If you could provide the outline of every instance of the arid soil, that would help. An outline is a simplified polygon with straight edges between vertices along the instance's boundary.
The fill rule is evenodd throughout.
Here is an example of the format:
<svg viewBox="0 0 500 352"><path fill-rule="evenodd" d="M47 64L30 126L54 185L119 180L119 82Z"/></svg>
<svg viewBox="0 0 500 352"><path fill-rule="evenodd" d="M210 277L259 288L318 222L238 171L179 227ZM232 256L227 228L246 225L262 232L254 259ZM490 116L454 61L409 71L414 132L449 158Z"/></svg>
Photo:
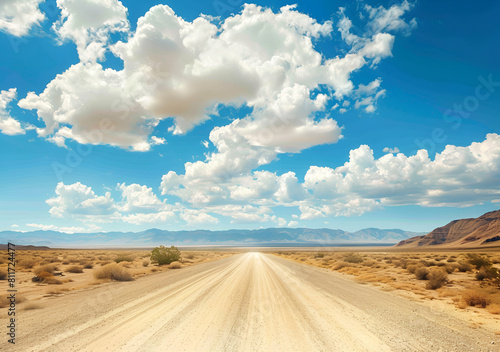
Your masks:
<svg viewBox="0 0 500 352"><path fill-rule="evenodd" d="M500 337L481 328L473 328L466 322L418 303L345 278L338 273L297 263L268 254L258 253L245 253L214 261L141 277L131 282L112 282L77 291L70 292L58 297L47 297L41 300L39 309L20 311L18 318L18 333L16 347L8 346L5 339L1 341L0 350L19 351L300 351L497 351L500 344Z"/></svg>

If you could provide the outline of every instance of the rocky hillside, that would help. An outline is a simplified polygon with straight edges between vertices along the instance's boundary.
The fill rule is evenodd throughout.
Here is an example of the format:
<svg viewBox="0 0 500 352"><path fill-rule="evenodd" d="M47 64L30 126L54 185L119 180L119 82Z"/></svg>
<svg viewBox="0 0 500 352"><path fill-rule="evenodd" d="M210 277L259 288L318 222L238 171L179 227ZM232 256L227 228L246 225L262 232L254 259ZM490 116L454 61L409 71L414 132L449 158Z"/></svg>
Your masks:
<svg viewBox="0 0 500 352"><path fill-rule="evenodd" d="M453 247L468 247L491 246L500 246L500 210L487 213L477 218L455 220L442 227L437 228L426 235L413 237L409 239L400 242L395 246L404 247L415 247L439 245Z"/></svg>

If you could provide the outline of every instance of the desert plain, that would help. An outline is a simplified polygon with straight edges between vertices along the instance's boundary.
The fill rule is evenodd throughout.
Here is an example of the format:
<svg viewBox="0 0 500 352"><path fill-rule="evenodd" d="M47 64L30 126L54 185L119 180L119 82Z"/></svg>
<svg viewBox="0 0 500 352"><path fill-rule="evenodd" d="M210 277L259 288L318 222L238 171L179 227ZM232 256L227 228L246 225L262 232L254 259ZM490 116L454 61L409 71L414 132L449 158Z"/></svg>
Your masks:
<svg viewBox="0 0 500 352"><path fill-rule="evenodd" d="M372 248L266 248L182 249L180 260L169 265L157 265L150 262L150 250L75 250L61 249L17 251L16 275L18 294L16 308L17 328L16 345L8 344L6 338L2 341L0 350L13 351L356 351L498 351L500 344L500 285L498 279L483 277L480 268L486 265L494 270L500 263L500 251L495 248L476 250L441 249L432 251L400 250L389 247ZM3 295L0 316L7 323L7 301ZM32 282L34 275L43 277L42 281ZM1 270L6 271L6 261L1 264Z"/></svg>

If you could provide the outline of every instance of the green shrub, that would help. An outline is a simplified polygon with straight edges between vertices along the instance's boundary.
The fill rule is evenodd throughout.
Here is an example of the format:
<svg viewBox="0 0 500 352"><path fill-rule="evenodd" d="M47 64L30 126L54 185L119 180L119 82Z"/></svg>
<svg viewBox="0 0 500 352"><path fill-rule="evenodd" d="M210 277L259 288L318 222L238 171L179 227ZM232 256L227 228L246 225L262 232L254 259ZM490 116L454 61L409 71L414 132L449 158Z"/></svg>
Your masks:
<svg viewBox="0 0 500 352"><path fill-rule="evenodd" d="M151 256L151 263L156 263L159 265L166 265L171 263L175 261L179 261L181 254L177 247L172 246L169 248L162 246L153 249Z"/></svg>

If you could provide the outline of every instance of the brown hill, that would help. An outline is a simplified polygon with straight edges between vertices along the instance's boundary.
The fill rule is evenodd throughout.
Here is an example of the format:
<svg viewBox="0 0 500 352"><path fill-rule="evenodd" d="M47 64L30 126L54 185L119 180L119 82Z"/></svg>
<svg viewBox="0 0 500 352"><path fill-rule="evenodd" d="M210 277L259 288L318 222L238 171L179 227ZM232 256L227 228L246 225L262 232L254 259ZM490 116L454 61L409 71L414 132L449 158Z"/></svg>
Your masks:
<svg viewBox="0 0 500 352"><path fill-rule="evenodd" d="M500 210L489 212L477 218L455 220L444 226L436 229L424 236L417 236L400 242L395 246L404 247L413 247L432 246L437 245L449 247L468 247L491 246L500 246Z"/></svg>

